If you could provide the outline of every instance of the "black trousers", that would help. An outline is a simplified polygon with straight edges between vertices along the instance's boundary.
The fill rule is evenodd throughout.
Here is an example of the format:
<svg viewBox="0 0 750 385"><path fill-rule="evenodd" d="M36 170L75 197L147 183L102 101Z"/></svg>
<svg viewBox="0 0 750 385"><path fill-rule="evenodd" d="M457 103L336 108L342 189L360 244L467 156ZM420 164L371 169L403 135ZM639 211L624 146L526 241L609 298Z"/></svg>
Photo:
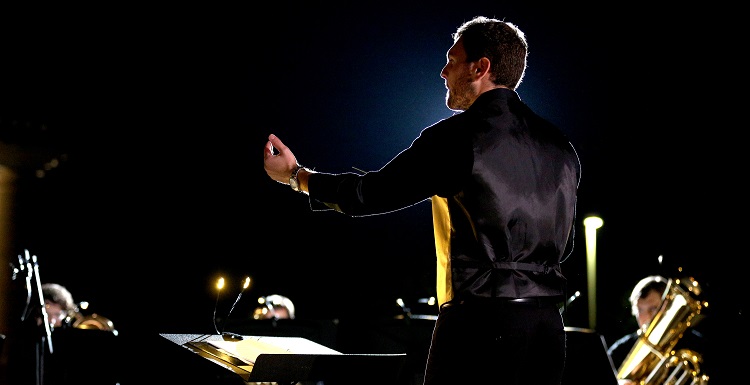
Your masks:
<svg viewBox="0 0 750 385"><path fill-rule="evenodd" d="M490 384L539 385L559 385L562 379L565 361L566 338L562 316L556 302L549 300L527 300L523 302L515 302L499 299L487 299L470 302L449 302L442 305L434 328L426 367L424 385Z"/></svg>

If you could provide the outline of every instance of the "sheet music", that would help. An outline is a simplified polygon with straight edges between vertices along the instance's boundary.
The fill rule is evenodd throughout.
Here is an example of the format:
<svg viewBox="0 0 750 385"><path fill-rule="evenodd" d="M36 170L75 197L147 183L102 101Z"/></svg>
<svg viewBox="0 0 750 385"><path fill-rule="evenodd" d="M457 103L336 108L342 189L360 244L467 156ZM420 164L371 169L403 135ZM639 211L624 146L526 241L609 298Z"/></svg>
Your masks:
<svg viewBox="0 0 750 385"><path fill-rule="evenodd" d="M297 337L250 336L245 336L243 340L237 341L214 340L206 342L249 364L254 364L260 354L331 354L338 355L343 354L337 351L303 338Z"/></svg>

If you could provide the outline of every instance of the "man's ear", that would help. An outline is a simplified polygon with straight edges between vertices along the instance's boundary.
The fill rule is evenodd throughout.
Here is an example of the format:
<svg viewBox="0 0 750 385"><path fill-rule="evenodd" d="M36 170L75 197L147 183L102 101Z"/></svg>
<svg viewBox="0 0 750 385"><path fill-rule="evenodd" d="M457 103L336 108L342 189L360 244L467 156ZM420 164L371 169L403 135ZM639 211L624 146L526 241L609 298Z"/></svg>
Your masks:
<svg viewBox="0 0 750 385"><path fill-rule="evenodd" d="M486 57L482 57L475 63L477 63L474 70L475 70L477 78L483 77L484 75L489 73L490 69L490 60Z"/></svg>

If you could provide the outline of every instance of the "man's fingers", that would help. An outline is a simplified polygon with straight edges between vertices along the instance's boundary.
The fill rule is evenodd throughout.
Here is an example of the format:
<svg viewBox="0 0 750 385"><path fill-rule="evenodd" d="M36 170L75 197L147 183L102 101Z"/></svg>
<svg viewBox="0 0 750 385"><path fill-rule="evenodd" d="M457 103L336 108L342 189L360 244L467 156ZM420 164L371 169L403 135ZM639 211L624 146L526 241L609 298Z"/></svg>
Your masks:
<svg viewBox="0 0 750 385"><path fill-rule="evenodd" d="M270 134L268 140L269 138L269 141L272 145L274 147L278 150L279 153L286 151L288 149L283 143L276 135L272 134Z"/></svg>
<svg viewBox="0 0 750 385"><path fill-rule="evenodd" d="M268 141L265 146L264 151L264 159L267 159L273 156L274 154L274 149L273 144L269 141Z"/></svg>

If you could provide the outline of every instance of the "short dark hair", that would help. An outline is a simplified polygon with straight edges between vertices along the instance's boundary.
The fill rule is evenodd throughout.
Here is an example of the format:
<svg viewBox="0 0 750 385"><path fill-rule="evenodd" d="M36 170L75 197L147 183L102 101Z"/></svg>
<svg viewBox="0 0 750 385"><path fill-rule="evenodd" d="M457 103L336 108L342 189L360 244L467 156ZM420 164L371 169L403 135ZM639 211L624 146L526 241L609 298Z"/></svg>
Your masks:
<svg viewBox="0 0 750 385"><path fill-rule="evenodd" d="M637 316L637 301L648 296L650 292L654 291L661 295L663 295L668 285L668 279L664 277L656 275L648 276L640 280L633 289L629 298L631 305L631 311L634 316Z"/></svg>
<svg viewBox="0 0 750 385"><path fill-rule="evenodd" d="M462 38L468 61L475 61L486 56L491 62L490 75L490 80L497 85L502 85L514 90L520 85L524 77L527 64L528 46L525 35L517 26L512 23L492 18L477 16L461 25L453 35L454 43Z"/></svg>

